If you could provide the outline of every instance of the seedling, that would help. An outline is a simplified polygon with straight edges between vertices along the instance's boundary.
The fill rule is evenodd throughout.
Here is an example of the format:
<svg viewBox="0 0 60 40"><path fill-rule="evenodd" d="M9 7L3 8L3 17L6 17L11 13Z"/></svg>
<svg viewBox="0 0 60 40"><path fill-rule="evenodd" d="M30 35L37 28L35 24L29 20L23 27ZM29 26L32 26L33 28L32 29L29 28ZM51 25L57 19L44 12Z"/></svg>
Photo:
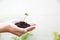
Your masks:
<svg viewBox="0 0 60 40"><path fill-rule="evenodd" d="M14 25L16 25L21 28L26 28L30 26L31 25L25 22L26 18L30 15L27 13L25 13L24 21L19 22Z"/></svg>
<svg viewBox="0 0 60 40"><path fill-rule="evenodd" d="M31 25L25 22L27 17L30 15L27 13L25 13L24 21L16 23L15 25L16 25L21 28L25 28L30 26ZM16 37L12 37L13 40L27 40L28 37L32 36L32 33L30 32L28 32L24 34L18 38Z"/></svg>
<svg viewBox="0 0 60 40"><path fill-rule="evenodd" d="M29 15L28 13L25 13L24 22Z"/></svg>

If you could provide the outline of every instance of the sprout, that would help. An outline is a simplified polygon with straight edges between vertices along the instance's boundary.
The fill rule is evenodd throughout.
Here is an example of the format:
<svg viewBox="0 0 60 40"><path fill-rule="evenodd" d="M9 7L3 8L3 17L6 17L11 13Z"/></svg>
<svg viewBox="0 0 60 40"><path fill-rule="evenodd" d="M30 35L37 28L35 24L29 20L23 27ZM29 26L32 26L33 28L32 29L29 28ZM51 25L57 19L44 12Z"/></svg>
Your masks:
<svg viewBox="0 0 60 40"><path fill-rule="evenodd" d="M27 13L25 13L24 21L26 21L28 16L30 15Z"/></svg>
<svg viewBox="0 0 60 40"><path fill-rule="evenodd" d="M29 14L27 13L24 14L27 16L29 16Z"/></svg>
<svg viewBox="0 0 60 40"><path fill-rule="evenodd" d="M13 40L27 40L28 37L32 36L32 33L30 31L24 34L18 38L16 37L12 37ZM25 15L24 20L24 21L28 21L26 19L28 18L26 17L30 15L27 13L25 13L24 17Z"/></svg>

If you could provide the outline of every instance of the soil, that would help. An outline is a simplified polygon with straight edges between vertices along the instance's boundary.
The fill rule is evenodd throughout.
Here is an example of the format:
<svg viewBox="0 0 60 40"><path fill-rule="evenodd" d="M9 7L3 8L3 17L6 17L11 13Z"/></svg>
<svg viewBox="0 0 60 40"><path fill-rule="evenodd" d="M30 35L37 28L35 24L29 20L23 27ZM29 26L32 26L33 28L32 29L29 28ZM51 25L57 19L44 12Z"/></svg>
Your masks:
<svg viewBox="0 0 60 40"><path fill-rule="evenodd" d="M25 22L19 22L14 25L16 25L21 28L26 28L30 26L31 25Z"/></svg>

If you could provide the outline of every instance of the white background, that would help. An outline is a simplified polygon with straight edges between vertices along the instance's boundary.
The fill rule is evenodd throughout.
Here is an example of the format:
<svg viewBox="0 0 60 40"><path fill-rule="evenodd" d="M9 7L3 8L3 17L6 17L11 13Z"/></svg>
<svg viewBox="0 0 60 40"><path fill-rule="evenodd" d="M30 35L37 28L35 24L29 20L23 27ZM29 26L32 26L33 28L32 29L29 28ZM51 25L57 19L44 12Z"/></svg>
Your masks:
<svg viewBox="0 0 60 40"><path fill-rule="evenodd" d="M2 21L2 22L16 18L18 18L23 19L24 15L24 13L27 13L25 12L30 13L30 16L29 21L34 22L37 24L36 28L33 32L34 36L29 40L53 40L53 32L57 32L56 31L60 33L60 0L0 0L0 21ZM7 34L4 34L6 35L2 37L1 40L8 40L9 39L8 36L11 37ZM10 33L10 35L11 35L11 34Z"/></svg>

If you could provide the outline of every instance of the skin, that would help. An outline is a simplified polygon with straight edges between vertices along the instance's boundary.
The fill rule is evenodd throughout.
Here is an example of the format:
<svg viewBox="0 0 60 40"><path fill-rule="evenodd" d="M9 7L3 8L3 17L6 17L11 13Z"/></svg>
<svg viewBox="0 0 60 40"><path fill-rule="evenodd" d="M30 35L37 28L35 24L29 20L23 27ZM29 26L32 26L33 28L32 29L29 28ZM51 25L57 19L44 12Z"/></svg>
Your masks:
<svg viewBox="0 0 60 40"><path fill-rule="evenodd" d="M35 26L35 24L31 24L31 26L26 28L20 28L15 25L15 23L20 22L20 19L14 19L8 22L2 23L0 25L0 33L5 32L9 32L18 36L20 36L29 31L33 31L31 30L35 29L36 24Z"/></svg>

